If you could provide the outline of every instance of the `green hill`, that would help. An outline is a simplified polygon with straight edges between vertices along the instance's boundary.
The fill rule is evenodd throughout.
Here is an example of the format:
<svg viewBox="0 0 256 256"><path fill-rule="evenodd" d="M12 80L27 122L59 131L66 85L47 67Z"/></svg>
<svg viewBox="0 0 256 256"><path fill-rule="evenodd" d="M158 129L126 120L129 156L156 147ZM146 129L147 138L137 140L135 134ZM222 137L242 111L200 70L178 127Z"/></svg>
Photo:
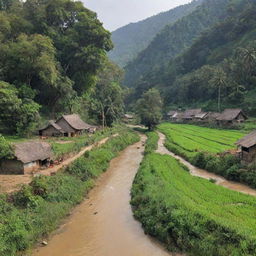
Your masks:
<svg viewBox="0 0 256 256"><path fill-rule="evenodd" d="M160 69L170 61L170 60L178 55L193 44L194 40L204 31L209 28L217 22L223 19L227 16L228 6L231 0L205 0L201 5L196 8L193 12L174 23L167 26L158 34L145 50L139 53L136 59L128 64L126 67L125 85L132 87L138 79L151 72L156 69Z"/></svg>
<svg viewBox="0 0 256 256"><path fill-rule="evenodd" d="M190 3L185 5L180 6L169 11L161 13L157 15L151 17L139 22L130 24L118 29L112 33L112 40L115 46L115 48L109 53L109 57L115 62L121 66L125 66L128 62L132 61L137 55L140 52L146 48L156 35L159 32L168 24L171 24L195 10L196 7L201 4L203 0L195 0Z"/></svg>

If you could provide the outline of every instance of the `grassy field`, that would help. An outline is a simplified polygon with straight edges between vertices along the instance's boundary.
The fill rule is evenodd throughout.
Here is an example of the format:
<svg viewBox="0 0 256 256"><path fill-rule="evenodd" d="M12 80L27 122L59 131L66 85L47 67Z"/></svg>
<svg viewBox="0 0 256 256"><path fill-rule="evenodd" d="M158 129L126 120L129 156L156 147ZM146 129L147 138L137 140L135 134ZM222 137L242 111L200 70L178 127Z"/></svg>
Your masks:
<svg viewBox="0 0 256 256"><path fill-rule="evenodd" d="M231 256L256 255L256 213L255 209L256 205L256 199L252 197L217 186L206 180L196 177L191 176L174 158L153 153L147 155L144 159L133 185L132 192L132 201L135 217L141 221L146 232L156 237L167 245L170 249L177 248L182 251L186 251L191 253L191 255L214 256Z"/></svg>
<svg viewBox="0 0 256 256"><path fill-rule="evenodd" d="M176 124L164 123L159 126L159 130L165 134L167 139L167 144L173 151L189 158L193 157L197 152L206 152L214 154L220 153L231 149L236 147L235 142L245 135L243 132L232 130L221 130L191 125L181 124Z"/></svg>

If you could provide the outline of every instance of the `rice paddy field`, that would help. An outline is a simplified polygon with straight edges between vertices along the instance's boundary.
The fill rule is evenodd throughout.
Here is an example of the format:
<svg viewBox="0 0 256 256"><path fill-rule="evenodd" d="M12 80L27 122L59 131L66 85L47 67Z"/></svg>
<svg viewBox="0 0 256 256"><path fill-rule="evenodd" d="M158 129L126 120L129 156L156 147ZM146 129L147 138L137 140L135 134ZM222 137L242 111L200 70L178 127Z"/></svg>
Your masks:
<svg viewBox="0 0 256 256"><path fill-rule="evenodd" d="M189 252L189 255L226 256L256 255L256 198L226 189L201 178L191 176L179 162L170 156L153 153L145 157L133 185L132 194L132 203L135 217L141 221L146 232L156 237L167 245L169 249L173 251L175 247L180 251ZM227 137L230 144L241 135L235 132L233 133L224 133L223 138ZM190 150L193 146L198 148L198 144L190 143ZM219 151L229 147L229 145L223 148L221 142ZM171 125L171 129L175 130L176 126ZM203 149L207 149L207 145L203 145ZM213 137L218 133L213 131ZM217 145L213 152L217 152ZM190 130L183 127L185 131ZM161 129L166 126L162 125Z"/></svg>
<svg viewBox="0 0 256 256"><path fill-rule="evenodd" d="M245 135L245 133L240 131L232 130L221 130L210 128L191 125L183 124L178 124L164 123L159 126L159 130L166 135L168 148L177 153L189 159L194 156L198 152L206 152L214 154L220 153L228 150L236 148L235 142Z"/></svg>

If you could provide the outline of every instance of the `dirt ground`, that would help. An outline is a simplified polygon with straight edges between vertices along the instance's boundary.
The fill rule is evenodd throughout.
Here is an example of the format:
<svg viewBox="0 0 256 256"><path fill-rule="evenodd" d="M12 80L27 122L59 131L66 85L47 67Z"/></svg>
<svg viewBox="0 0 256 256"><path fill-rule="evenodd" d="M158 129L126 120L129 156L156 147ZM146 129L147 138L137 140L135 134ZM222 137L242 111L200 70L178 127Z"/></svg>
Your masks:
<svg viewBox="0 0 256 256"><path fill-rule="evenodd" d="M32 178L36 175L47 175L49 176L57 172L64 167L68 165L83 155L86 151L90 151L91 150L95 147L97 147L105 143L109 140L110 137L107 138L105 138L98 142L90 146L84 148L77 154L67 159L60 164L50 168L42 170L36 172L36 174L16 175L0 175L0 193L11 193L16 191L20 189L22 185L31 183ZM115 137L119 135L117 134L116 134L112 136L111 137Z"/></svg>

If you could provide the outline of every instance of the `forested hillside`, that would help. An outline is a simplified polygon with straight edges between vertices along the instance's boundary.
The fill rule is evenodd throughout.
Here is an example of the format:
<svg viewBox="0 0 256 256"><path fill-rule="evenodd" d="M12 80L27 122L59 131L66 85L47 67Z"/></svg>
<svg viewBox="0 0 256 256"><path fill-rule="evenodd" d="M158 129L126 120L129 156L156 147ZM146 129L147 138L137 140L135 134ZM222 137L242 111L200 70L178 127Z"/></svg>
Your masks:
<svg viewBox="0 0 256 256"><path fill-rule="evenodd" d="M203 0L195 0L188 4L180 6L169 11L165 12L159 14L142 21L136 23L132 23L128 25L118 29L112 33L112 40L114 44L114 48L109 54L110 59L122 67L123 67L135 58L137 54L146 48L156 35L159 32L167 25L176 22L176 21L194 11L197 6L201 4Z"/></svg>
<svg viewBox="0 0 256 256"><path fill-rule="evenodd" d="M184 17L173 24L168 25L159 33L145 50L139 53L136 59L126 66L125 86L133 87L139 78L158 69L161 73L162 68L173 58L180 54L187 48L191 46L193 42L200 34L202 32L217 22L224 19L227 15L228 9L227 7L231 0L206 0L192 12L192 13Z"/></svg>
<svg viewBox="0 0 256 256"><path fill-rule="evenodd" d="M252 115L256 115L255 98L256 92L255 88L256 80L256 15L255 17L256 4L254 0L248 1L229 1L227 18L215 23L211 28L203 32L185 52L169 62L167 66L156 69L147 74L138 82L134 93L129 100L134 101L144 91L152 87L158 87L165 98L165 106L172 108L179 107L198 106L203 107L207 110L221 110L226 107L243 107L247 113Z"/></svg>
<svg viewBox="0 0 256 256"><path fill-rule="evenodd" d="M41 115L48 119L54 118L63 113L80 112L84 115L89 106L93 105L94 115L102 114L99 110L97 97L92 97L95 83L101 84L98 74L103 68L110 67L109 73L113 72L113 76L108 77L114 80L110 82L105 79L104 86L112 86L111 82L117 82L121 73L115 71L115 66L109 63L106 53L113 47L110 33L104 29L96 14L83 6L82 2L67 0L47 0L43 1L31 0L24 1L18 0L1 0L0 5L0 105L0 132L25 134L29 131L33 131L38 124ZM110 114L108 106L104 108Z"/></svg>

